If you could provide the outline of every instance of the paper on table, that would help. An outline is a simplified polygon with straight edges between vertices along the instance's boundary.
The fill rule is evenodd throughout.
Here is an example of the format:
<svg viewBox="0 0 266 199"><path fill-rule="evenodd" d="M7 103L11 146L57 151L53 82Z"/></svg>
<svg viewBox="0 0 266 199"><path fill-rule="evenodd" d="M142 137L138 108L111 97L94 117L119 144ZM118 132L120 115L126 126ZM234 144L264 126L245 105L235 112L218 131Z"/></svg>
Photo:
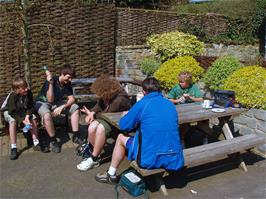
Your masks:
<svg viewBox="0 0 266 199"><path fill-rule="evenodd" d="M212 112L221 113L221 112L225 112L225 109L221 108L212 108Z"/></svg>

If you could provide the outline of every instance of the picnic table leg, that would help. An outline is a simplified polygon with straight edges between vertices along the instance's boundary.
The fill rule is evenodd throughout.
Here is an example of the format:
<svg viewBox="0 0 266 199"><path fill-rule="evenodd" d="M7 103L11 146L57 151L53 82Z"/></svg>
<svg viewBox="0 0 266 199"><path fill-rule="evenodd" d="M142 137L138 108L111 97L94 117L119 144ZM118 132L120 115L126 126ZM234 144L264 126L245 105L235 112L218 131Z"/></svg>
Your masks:
<svg viewBox="0 0 266 199"><path fill-rule="evenodd" d="M233 139L233 135L228 124L228 119L226 120L224 120L224 124L222 129L226 139ZM239 168L243 170L245 172L247 172L247 167L240 154L241 153L237 153L235 154L236 156L236 160Z"/></svg>
<svg viewBox="0 0 266 199"><path fill-rule="evenodd" d="M168 196L168 194L167 190L163 181L162 174L158 174L154 175L154 176L157 187L160 187L160 189L162 192L164 196Z"/></svg>

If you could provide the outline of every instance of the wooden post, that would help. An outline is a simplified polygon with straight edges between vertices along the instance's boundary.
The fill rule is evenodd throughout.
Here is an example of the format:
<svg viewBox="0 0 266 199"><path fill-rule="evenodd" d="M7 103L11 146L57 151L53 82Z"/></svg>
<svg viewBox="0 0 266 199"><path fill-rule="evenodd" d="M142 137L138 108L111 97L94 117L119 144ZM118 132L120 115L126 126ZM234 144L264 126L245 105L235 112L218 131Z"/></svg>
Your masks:
<svg viewBox="0 0 266 199"><path fill-rule="evenodd" d="M21 0L21 5L22 19L23 25L21 29L22 29L23 39L23 49L24 67L24 76L27 83L28 83L29 87L31 87L31 82L30 65L30 61L29 48L29 44L28 39L29 41L28 32L28 23L26 9L28 4L28 0Z"/></svg>

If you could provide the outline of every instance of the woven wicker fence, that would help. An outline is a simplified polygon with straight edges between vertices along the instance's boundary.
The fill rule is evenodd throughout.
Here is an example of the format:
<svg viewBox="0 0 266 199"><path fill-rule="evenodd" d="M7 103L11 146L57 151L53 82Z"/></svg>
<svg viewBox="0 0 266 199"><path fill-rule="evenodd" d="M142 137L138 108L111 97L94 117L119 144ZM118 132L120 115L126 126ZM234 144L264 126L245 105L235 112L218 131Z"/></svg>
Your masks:
<svg viewBox="0 0 266 199"><path fill-rule="evenodd" d="M58 69L66 63L70 64L76 71L77 77L96 77L103 73L112 75L114 74L115 44L115 9L113 5L105 5L101 4L95 5L68 3L46 3L30 5L27 10L29 42L29 51L31 63L31 75L32 89L35 95L40 89L45 79L42 67L47 64L49 69L56 74L58 74ZM24 76L23 64L22 33L23 24L18 12L18 6L11 4L0 5L1 12L0 15L0 67L1 71L0 75L0 96L1 100L9 92L12 79L16 76ZM18 17L13 16L18 15Z"/></svg>
<svg viewBox="0 0 266 199"><path fill-rule="evenodd" d="M215 14L203 15L178 15L172 12L159 11L149 10L127 9L117 9L117 45L121 46L134 45L140 45L145 44L147 36L153 33L160 33L172 31L177 30L186 30L188 25L196 28L200 28L204 30L205 34L212 36L224 33L227 29L228 26L226 18L223 16Z"/></svg>
<svg viewBox="0 0 266 199"><path fill-rule="evenodd" d="M0 72L0 100L10 91L11 80L15 77L19 76L24 73L23 66L21 65L22 53L22 33L20 29L22 25L19 14L19 10L18 7L12 4L8 4L4 6L0 6Z"/></svg>

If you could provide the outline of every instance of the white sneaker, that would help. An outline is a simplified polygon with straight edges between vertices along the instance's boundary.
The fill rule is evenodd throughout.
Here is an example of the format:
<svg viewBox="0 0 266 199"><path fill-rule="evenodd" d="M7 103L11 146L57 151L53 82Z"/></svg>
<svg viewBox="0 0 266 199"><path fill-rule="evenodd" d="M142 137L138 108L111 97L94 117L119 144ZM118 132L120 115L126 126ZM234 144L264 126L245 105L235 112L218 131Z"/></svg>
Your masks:
<svg viewBox="0 0 266 199"><path fill-rule="evenodd" d="M99 166L101 164L97 161L93 161L91 157L88 158L83 160L81 163L77 165L77 169L81 171L88 171L86 170L91 169Z"/></svg>

